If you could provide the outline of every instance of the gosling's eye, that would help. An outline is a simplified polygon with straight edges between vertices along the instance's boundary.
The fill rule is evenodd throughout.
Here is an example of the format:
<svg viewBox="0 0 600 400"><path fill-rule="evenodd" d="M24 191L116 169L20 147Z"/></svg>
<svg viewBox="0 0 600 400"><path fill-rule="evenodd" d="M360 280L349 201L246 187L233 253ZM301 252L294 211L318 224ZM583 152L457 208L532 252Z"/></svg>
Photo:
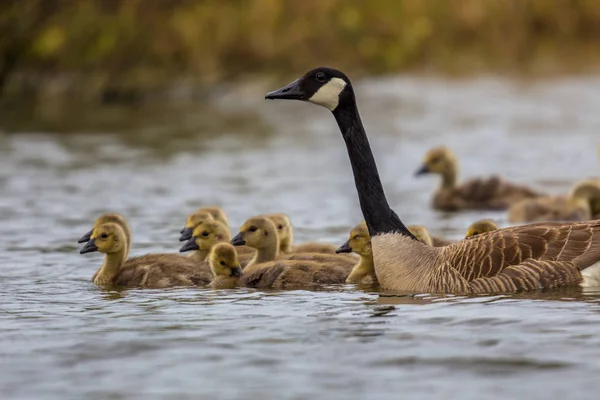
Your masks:
<svg viewBox="0 0 600 400"><path fill-rule="evenodd" d="M257 231L257 227L255 226L251 226L249 229L250 232L253 232Z"/></svg>
<svg viewBox="0 0 600 400"><path fill-rule="evenodd" d="M317 72L316 76L315 74L316 79L320 82L324 82L326 79L326 77L324 73L322 72Z"/></svg>
<svg viewBox="0 0 600 400"><path fill-rule="evenodd" d="M283 224L282 226L281 224L277 226L278 230L282 230L283 228Z"/></svg>
<svg viewBox="0 0 600 400"><path fill-rule="evenodd" d="M224 261L220 261L220 265L223 266L225 266L225 262Z"/></svg>
<svg viewBox="0 0 600 400"><path fill-rule="evenodd" d="M355 235L353 239L355 240L359 240L360 238L359 234L358 236L357 234L356 237Z"/></svg>
<svg viewBox="0 0 600 400"><path fill-rule="evenodd" d="M204 231L203 233L202 231L202 236L206 237L210 234L209 233L208 231Z"/></svg>
<svg viewBox="0 0 600 400"><path fill-rule="evenodd" d="M108 238L108 234L107 233L103 233L99 236L103 239L104 239Z"/></svg>

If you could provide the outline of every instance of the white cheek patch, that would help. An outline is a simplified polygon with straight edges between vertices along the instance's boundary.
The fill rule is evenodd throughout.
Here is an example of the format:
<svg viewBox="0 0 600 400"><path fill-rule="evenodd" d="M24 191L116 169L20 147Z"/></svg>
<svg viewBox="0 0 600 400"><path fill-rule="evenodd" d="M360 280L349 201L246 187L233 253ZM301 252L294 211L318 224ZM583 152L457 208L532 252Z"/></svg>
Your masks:
<svg viewBox="0 0 600 400"><path fill-rule="evenodd" d="M332 111L338 106L340 93L342 92L347 84L343 79L337 78L332 78L329 82L321 87L308 101L325 107Z"/></svg>

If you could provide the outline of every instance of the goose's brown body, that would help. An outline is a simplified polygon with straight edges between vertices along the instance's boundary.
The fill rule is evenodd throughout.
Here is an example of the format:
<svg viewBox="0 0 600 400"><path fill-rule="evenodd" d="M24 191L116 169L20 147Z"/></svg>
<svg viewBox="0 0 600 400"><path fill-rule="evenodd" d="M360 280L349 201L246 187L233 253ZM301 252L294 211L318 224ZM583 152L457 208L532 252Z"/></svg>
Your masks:
<svg viewBox="0 0 600 400"><path fill-rule="evenodd" d="M372 241L376 273L381 286L386 289L422 292L486 293L519 291L580 285L583 281L582 271L600 261L600 220L576 224L544 223L503 229L478 235L467 240L463 240L442 248L428 247L405 236L390 234L376 236Z"/></svg>

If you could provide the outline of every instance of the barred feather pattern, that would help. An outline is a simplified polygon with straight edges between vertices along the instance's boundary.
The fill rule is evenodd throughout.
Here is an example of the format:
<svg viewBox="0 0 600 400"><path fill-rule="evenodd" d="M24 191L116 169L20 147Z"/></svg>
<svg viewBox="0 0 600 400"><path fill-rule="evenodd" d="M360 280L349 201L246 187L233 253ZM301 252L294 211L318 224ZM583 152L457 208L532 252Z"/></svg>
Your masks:
<svg viewBox="0 0 600 400"><path fill-rule="evenodd" d="M434 270L430 281L433 289L444 291L455 291L476 293L507 292L579 285L582 281L580 270L589 266L600 259L600 221L591 221L587 223L570 224L548 223L503 229L475 237L467 241L462 241L449 247L446 262Z"/></svg>

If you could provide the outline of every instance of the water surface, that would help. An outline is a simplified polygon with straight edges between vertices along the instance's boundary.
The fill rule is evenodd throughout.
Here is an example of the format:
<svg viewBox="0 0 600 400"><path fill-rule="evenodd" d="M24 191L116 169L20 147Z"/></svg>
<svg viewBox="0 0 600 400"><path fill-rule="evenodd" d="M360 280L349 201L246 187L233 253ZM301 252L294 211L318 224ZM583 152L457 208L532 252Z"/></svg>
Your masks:
<svg viewBox="0 0 600 400"><path fill-rule="evenodd" d="M120 211L130 219L134 235L133 254L178 250L177 238L187 213L200 206L218 204L225 208L235 229L250 215L267 212L286 212L292 217L298 241L321 240L341 245L349 229L361 219L347 155L335 122L326 110L308 104L263 101L264 87L224 88L199 105L135 109L124 107L72 110L56 118L50 104L35 112L14 112L4 116L0 141L0 391L2 398L61 399L151 398L262 399L376 399L429 397L539 399L589 398L597 393L600 370L600 291L573 290L510 296L461 297L403 296L350 285L315 291L277 291L189 289L108 291L96 288L89 279L101 261L101 254L79 255L76 241L101 211ZM412 177L425 151L432 146L446 143L460 156L462 177L495 174L554 193L566 192L575 180L599 174L596 147L600 141L598 77L574 77L533 83L491 78L456 81L411 77L358 82L355 89L390 203L407 224L424 223L432 233L458 239L473 220L487 216L506 226L505 214L496 212L447 214L430 210L429 199L438 179Z"/></svg>

